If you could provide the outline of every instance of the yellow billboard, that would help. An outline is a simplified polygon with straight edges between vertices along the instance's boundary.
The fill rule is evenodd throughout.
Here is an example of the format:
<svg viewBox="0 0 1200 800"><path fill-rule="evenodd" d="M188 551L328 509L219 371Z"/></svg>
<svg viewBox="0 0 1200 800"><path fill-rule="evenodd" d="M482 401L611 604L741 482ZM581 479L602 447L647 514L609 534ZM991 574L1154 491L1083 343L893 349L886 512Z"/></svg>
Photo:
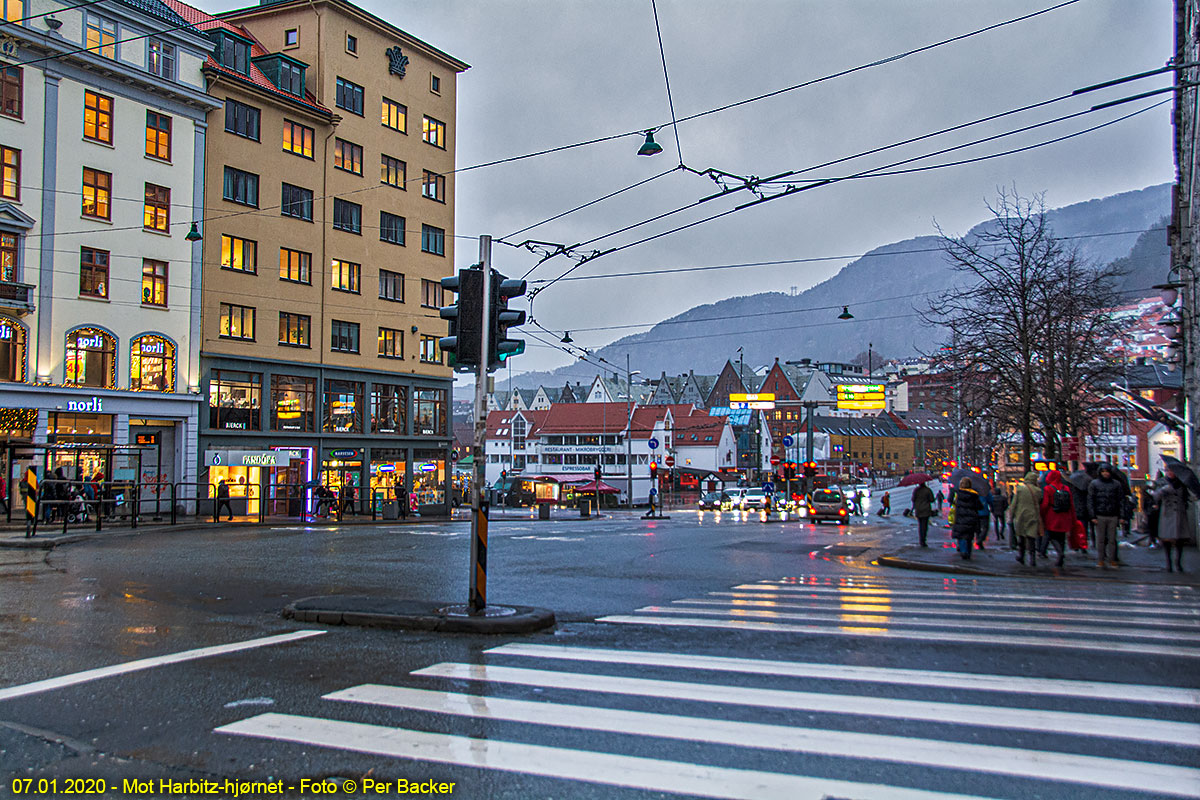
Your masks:
<svg viewBox="0 0 1200 800"><path fill-rule="evenodd" d="M837 409L842 410L881 410L885 408L886 394L884 385L878 384L840 384L836 386L837 392Z"/></svg>

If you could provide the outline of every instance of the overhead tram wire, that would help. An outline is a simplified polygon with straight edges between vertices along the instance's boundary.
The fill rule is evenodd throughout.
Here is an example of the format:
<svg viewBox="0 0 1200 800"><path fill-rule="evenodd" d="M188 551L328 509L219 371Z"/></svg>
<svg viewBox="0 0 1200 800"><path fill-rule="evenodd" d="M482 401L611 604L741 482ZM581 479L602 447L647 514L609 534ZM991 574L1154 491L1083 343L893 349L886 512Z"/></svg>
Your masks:
<svg viewBox="0 0 1200 800"><path fill-rule="evenodd" d="M676 141L678 162L679 168L684 166L676 116L669 79L664 47L656 4L656 0L651 0L652 9L663 70L666 89L672 121L671 125Z"/></svg>
<svg viewBox="0 0 1200 800"><path fill-rule="evenodd" d="M602 256L613 254L732 214L783 197L849 180L867 177L884 177L873 175L889 169L991 141L1082 116L1100 110L1097 106L1089 109L1009 131L844 176L811 181L802 186L792 186L776 194L760 198L692 222L631 242L599 252L577 263L556 277L537 287L536 291L541 292L558 282L583 265ZM992 154L943 166L957 166L1021 152L1056 143L1118 123L1162 105L1160 102L1094 127L1008 152ZM575 247L596 242L638 226L643 222L595 238ZM648 222L697 205L693 204L659 215ZM942 168L939 164L927 169Z"/></svg>

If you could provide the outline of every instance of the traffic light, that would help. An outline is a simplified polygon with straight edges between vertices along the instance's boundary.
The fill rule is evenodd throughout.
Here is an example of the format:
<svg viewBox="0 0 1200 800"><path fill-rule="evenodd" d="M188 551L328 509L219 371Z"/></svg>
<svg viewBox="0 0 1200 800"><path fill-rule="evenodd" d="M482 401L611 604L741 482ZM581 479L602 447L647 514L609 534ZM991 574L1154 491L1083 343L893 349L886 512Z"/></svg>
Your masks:
<svg viewBox="0 0 1200 800"><path fill-rule="evenodd" d="M811 478L815 477L816 473L816 462L806 462L804 465L804 474L806 478Z"/></svg>
<svg viewBox="0 0 1200 800"><path fill-rule="evenodd" d="M594 478L597 483L599 483L601 479L601 469L598 465L594 470Z"/></svg>
<svg viewBox="0 0 1200 800"><path fill-rule="evenodd" d="M507 477L507 471L502 469L501 473L500 474L500 479L502 483Z"/></svg>
<svg viewBox="0 0 1200 800"><path fill-rule="evenodd" d="M652 461L649 465L649 469L651 482L652 487L657 486L657 471L658 467L657 462Z"/></svg>
<svg viewBox="0 0 1200 800"><path fill-rule="evenodd" d="M508 358L523 353L526 345L525 340L508 338L508 328L525 324L526 316L524 311L508 309L508 299L523 296L526 291L526 281L519 279L509 279L493 269L491 277L491 293L489 309L490 334L489 339L488 369L492 370L501 367Z"/></svg>
<svg viewBox="0 0 1200 800"><path fill-rule="evenodd" d="M440 351L449 354L449 365L457 371L470 371L477 367L481 356L483 275L483 270L473 267L458 271L458 275L441 278L442 289L457 292L455 304L440 308L439 315L449 323L448 335L439 339Z"/></svg>

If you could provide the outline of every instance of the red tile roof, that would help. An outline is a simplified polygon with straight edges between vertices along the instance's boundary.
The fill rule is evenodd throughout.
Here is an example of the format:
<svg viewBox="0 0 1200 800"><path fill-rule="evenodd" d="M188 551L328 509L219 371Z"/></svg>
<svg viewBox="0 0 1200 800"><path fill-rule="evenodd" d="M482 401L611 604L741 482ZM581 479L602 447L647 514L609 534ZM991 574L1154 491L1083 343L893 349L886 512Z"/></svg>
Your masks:
<svg viewBox="0 0 1200 800"><path fill-rule="evenodd" d="M274 95L305 106L325 115L333 115L331 110L316 102L315 97L311 92L306 92L303 98L280 90L253 62L249 66L249 77L220 64L211 55L205 60L204 69L220 73L240 81L252 84ZM241 37L251 41L251 57L255 58L271 54L252 34L244 28L217 18L201 10L176 0L162 0L165 4L198 29L204 31L220 28L230 31Z"/></svg>

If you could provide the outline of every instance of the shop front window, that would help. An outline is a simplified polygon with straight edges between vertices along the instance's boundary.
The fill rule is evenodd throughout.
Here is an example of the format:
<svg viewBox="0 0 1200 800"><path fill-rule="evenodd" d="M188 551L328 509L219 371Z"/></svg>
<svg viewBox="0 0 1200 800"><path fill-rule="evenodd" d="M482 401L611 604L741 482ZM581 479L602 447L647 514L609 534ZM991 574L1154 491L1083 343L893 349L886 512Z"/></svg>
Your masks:
<svg viewBox="0 0 1200 800"><path fill-rule="evenodd" d="M261 374L226 370L213 370L210 381L210 399L209 426L214 429L261 430L260 414L262 378Z"/></svg>
<svg viewBox="0 0 1200 800"><path fill-rule="evenodd" d="M325 385L325 402L323 428L324 432L349 433L363 433L364 384L360 382L333 380L326 380Z"/></svg>
<svg viewBox="0 0 1200 800"><path fill-rule="evenodd" d="M407 451L403 449L389 449L373 448L370 466L370 487L372 500L376 502L381 501L400 500L405 491L405 479L407 463Z"/></svg>
<svg viewBox="0 0 1200 800"><path fill-rule="evenodd" d="M0 437L8 439L18 439L31 440L35 431L38 416L37 409L11 408L0 408Z"/></svg>
<svg viewBox="0 0 1200 800"><path fill-rule="evenodd" d="M94 328L82 328L68 333L66 338L65 381L67 385L83 386L99 388L114 388L116 384L115 372L116 360L116 339L104 331Z"/></svg>
<svg viewBox="0 0 1200 800"><path fill-rule="evenodd" d="M414 435L446 435L446 391L442 389L415 389L414 394Z"/></svg>
<svg viewBox="0 0 1200 800"><path fill-rule="evenodd" d="M315 431L316 379L297 376L276 375L272 376L272 406L271 429L278 431L309 432Z"/></svg>
<svg viewBox="0 0 1200 800"><path fill-rule="evenodd" d="M413 492L419 505L440 505L445 503L445 487L446 471L445 452L438 450L415 450L414 454L413 475Z"/></svg>
<svg viewBox="0 0 1200 800"><path fill-rule="evenodd" d="M168 392L173 391L175 382L175 345L161 336L145 335L134 338L131 350L130 375L130 385L133 390Z"/></svg>
<svg viewBox="0 0 1200 800"><path fill-rule="evenodd" d="M375 384L372 390L371 427L372 433L402 434L406 432L406 416L407 391L405 387L393 385Z"/></svg>
<svg viewBox="0 0 1200 800"><path fill-rule="evenodd" d="M0 381L24 382L26 378L25 366L26 362L26 337L24 327L10 320L0 318Z"/></svg>
<svg viewBox="0 0 1200 800"><path fill-rule="evenodd" d="M17 280L17 269L19 253L18 238L15 234L3 233L0 236L0 280L4 281L13 282Z"/></svg>

